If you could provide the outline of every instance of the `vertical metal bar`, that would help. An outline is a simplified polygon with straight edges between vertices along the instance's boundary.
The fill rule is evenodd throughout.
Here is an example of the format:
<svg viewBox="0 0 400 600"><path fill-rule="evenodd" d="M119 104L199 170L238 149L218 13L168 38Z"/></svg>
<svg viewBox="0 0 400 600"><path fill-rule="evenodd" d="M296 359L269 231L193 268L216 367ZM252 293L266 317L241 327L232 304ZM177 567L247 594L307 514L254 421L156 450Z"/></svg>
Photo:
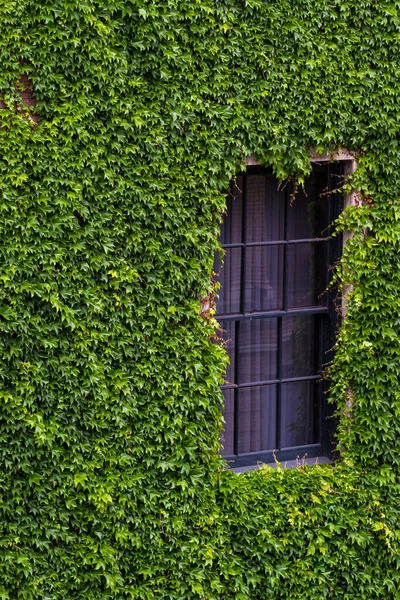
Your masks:
<svg viewBox="0 0 400 600"><path fill-rule="evenodd" d="M327 182L328 192L329 192L327 197L328 199L328 227L331 228L332 224L332 193L331 195L332 187L331 166L328 162L327 177ZM330 232L330 236L331 234L331 230Z"/></svg>
<svg viewBox="0 0 400 600"><path fill-rule="evenodd" d="M246 255L247 221L247 173L244 173L242 183L242 226L241 241L244 245L242 246L241 253L240 291L240 311L243 315L245 311L246 293ZM239 412L240 392L237 386L234 393L234 454L239 455ZM235 321L235 384L240 385L240 358L239 354L240 342L240 321Z"/></svg>
<svg viewBox="0 0 400 600"><path fill-rule="evenodd" d="M283 254L284 252L283 260L283 310L286 311L288 310L288 262L289 258L288 254L289 250L288 244L283 244ZM285 188L284 207L284 239L287 243L288 240L288 222L289 206L289 202L288 183Z"/></svg>
<svg viewBox="0 0 400 600"><path fill-rule="evenodd" d="M313 405L314 409L313 422L313 443L323 442L323 436L321 435L325 416L323 397L323 381L318 381L314 383L314 392ZM314 351L314 370L316 375L321 368L322 370L323 360L323 320L325 316L316 315L311 317L314 322L314 338L315 342Z"/></svg>
<svg viewBox="0 0 400 600"><path fill-rule="evenodd" d="M316 388L318 392L317 401L318 409L314 419L314 426L318 431L324 455L327 451L328 446L327 433L327 422L326 424L327 412L326 401L324 397L326 390L326 386L325 382L321 381ZM326 258L325 271L325 279L327 286L329 283L329 266L334 263L334 258L332 254L332 240L331 236L332 232L333 210L332 204L333 200L331 193L332 189L331 167L330 163L326 167L326 187L328 191L327 197L328 206L327 214L329 238ZM318 361L319 360L320 369L326 360L326 353L330 347L330 337L329 333L332 321L332 315L328 314L320 319L319 328L320 329L318 339L320 345ZM331 293L328 289L326 300L329 314L331 309L332 302Z"/></svg>
<svg viewBox="0 0 400 600"><path fill-rule="evenodd" d="M245 304L246 300L246 260L247 222L247 175L246 172L243 176L242 210L242 240L241 240L243 244L241 252L241 269L240 286L241 284L240 293L240 312L243 314L246 308Z"/></svg>
<svg viewBox="0 0 400 600"><path fill-rule="evenodd" d="M278 338L277 343L277 378L279 381L277 385L276 412L276 438L277 448L280 449L281 445L281 432L282 410L282 370L283 348L283 324L282 317L279 316L277 324L277 334ZM283 296L283 310L288 311L288 254L289 248L287 243L283 245L283 288L282 292ZM288 242L288 225L289 203L289 196L288 183L285 187L284 200L284 240Z"/></svg>
<svg viewBox="0 0 400 600"><path fill-rule="evenodd" d="M282 365L282 317L277 318L277 379L279 380L277 384L276 401L276 444L278 451L281 446L281 393Z"/></svg>
<svg viewBox="0 0 400 600"><path fill-rule="evenodd" d="M239 454L239 389L237 386L234 390L234 413L233 440L234 454L237 455ZM234 348L235 356L234 383L238 386L240 379L239 353L240 343L240 321L235 321L235 350Z"/></svg>

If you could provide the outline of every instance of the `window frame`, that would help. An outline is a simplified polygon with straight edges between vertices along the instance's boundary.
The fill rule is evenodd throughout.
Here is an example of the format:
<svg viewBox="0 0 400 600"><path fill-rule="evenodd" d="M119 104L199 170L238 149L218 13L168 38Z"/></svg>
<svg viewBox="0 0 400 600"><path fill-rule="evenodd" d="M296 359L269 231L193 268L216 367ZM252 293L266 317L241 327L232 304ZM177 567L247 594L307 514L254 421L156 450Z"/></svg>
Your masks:
<svg viewBox="0 0 400 600"><path fill-rule="evenodd" d="M334 449L332 444L335 427L333 417L333 407L321 400L328 390L327 382L317 375L311 377L283 379L278 372L279 386L290 381L316 380L322 389L318 395L318 434L319 442L280 450L262 451L224 456L229 465L234 468L248 468L260 462L267 463L277 460L281 462L292 461L299 458L333 457ZM278 321L282 327L283 317L293 314L315 315L329 314L329 319L333 324L330 328L330 335L321 345L319 365L325 363L332 359L332 353L328 351L334 344L335 334L340 319L332 293L328 292L327 307L289 310L286 302L283 311L268 311L268 318L279 317ZM311 151L310 158L312 163L343 163L341 175L345 177L355 170L357 166L353 155L347 151L341 151L333 155L317 155ZM339 259L350 235L346 234L333 239L329 235L329 253L326 268L330 269L331 265ZM231 315L216 315L223 328L224 321L231 321L235 323L235 329L240 320L266 317L264 313L252 313L248 315L243 313ZM334 222L344 208L355 201L354 195L342 197L343 201L336 214L331 215L329 219L330 223ZM263 168L261 164L251 156L246 162L246 173ZM235 420L234 427L238 433L239 406L237 390L235 394ZM288 253L287 248L290 244L285 231L285 271L288 267L287 258ZM222 386L226 389L238 389L247 385L237 385ZM341 298L343 312L346 306L346 291ZM241 275L241 295L244 295L243 275ZM237 432L234 451L238 452ZM316 238L310 238L310 242L315 242ZM279 428L279 414L276 419ZM278 398L276 406L281 406ZM322 360L322 347L325 354ZM226 246L237 246L238 244L230 244ZM278 335L281 345L283 339ZM332 210L331 202L328 210ZM242 309L244 305L243 299L241 305ZM285 219L287 223L287 213Z"/></svg>

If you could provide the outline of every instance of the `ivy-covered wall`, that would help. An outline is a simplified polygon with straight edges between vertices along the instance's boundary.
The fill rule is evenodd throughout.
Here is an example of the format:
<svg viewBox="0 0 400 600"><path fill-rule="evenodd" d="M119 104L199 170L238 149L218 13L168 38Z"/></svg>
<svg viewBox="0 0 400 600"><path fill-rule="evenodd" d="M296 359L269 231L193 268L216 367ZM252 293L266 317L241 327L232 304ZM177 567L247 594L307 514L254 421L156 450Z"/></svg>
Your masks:
<svg viewBox="0 0 400 600"><path fill-rule="evenodd" d="M0 599L321 600L390 600L399 598L400 300L400 1L394 0L52 0L2 0L0 7L0 122L0 366ZM219 441L225 350L212 341L216 322L200 315L201 300L209 291L225 188L251 153L282 177L297 176L300 181L310 170L309 147L323 152L344 146L356 152L359 168L348 185L362 201L340 218L341 227L354 230L338 272L343 285L353 285L346 321L339 336L330 395L340 414L338 436L343 458L334 466L256 471L239 477L221 468ZM37 102L26 102L28 81Z"/></svg>

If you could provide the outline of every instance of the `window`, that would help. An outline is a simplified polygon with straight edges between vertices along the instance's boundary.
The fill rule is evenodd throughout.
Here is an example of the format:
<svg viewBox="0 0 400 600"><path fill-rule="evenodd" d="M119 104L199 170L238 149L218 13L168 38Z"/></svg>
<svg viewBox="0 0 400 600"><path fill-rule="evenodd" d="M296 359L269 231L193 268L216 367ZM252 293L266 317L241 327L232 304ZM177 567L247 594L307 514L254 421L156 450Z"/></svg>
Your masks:
<svg viewBox="0 0 400 600"><path fill-rule="evenodd" d="M330 225L340 212L343 199L338 193L329 193L340 185L343 163L316 164L304 190L294 194L290 183L280 189L277 181L269 170L250 166L231 188L227 203L227 212L221 231L221 242L225 252L223 269L216 260L215 270L219 275L221 286L217 303L217 316L230 358L223 391L225 398L225 429L223 433L223 454L235 467L273 461L274 453L279 461L294 459L298 456L314 457L328 454L331 449L330 435L331 421L325 399L326 383L321 377L323 366L331 357L329 352L333 345L337 316L331 293L326 291L331 271L329 267L339 258L341 243L339 237L331 237Z"/></svg>

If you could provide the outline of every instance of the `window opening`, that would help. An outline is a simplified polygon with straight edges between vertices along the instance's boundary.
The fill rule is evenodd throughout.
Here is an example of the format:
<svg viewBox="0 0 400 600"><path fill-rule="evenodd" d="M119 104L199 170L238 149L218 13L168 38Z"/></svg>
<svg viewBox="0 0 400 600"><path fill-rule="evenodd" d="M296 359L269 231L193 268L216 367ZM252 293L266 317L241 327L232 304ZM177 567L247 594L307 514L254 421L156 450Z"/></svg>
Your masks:
<svg viewBox="0 0 400 600"><path fill-rule="evenodd" d="M344 163L313 164L313 170L304 190L300 190L292 202L293 189L289 183L279 190L278 182L269 170L254 165L238 177L236 185L232 184L227 201L227 213L221 229L221 242L225 252L224 265L219 275L221 286L217 303L217 318L221 326L230 360L223 389L225 400L225 425L222 454L235 466L246 466L260 461L272 462L275 454L278 460L291 460L297 457L327 455L330 449L329 432L331 425L325 400L326 382L320 378L323 366L331 357L329 352L333 344L337 317L331 292L326 292L330 277L330 268L340 256L341 246L340 236L332 238L330 226L342 209L343 198L338 194L330 192L340 186Z"/></svg>

